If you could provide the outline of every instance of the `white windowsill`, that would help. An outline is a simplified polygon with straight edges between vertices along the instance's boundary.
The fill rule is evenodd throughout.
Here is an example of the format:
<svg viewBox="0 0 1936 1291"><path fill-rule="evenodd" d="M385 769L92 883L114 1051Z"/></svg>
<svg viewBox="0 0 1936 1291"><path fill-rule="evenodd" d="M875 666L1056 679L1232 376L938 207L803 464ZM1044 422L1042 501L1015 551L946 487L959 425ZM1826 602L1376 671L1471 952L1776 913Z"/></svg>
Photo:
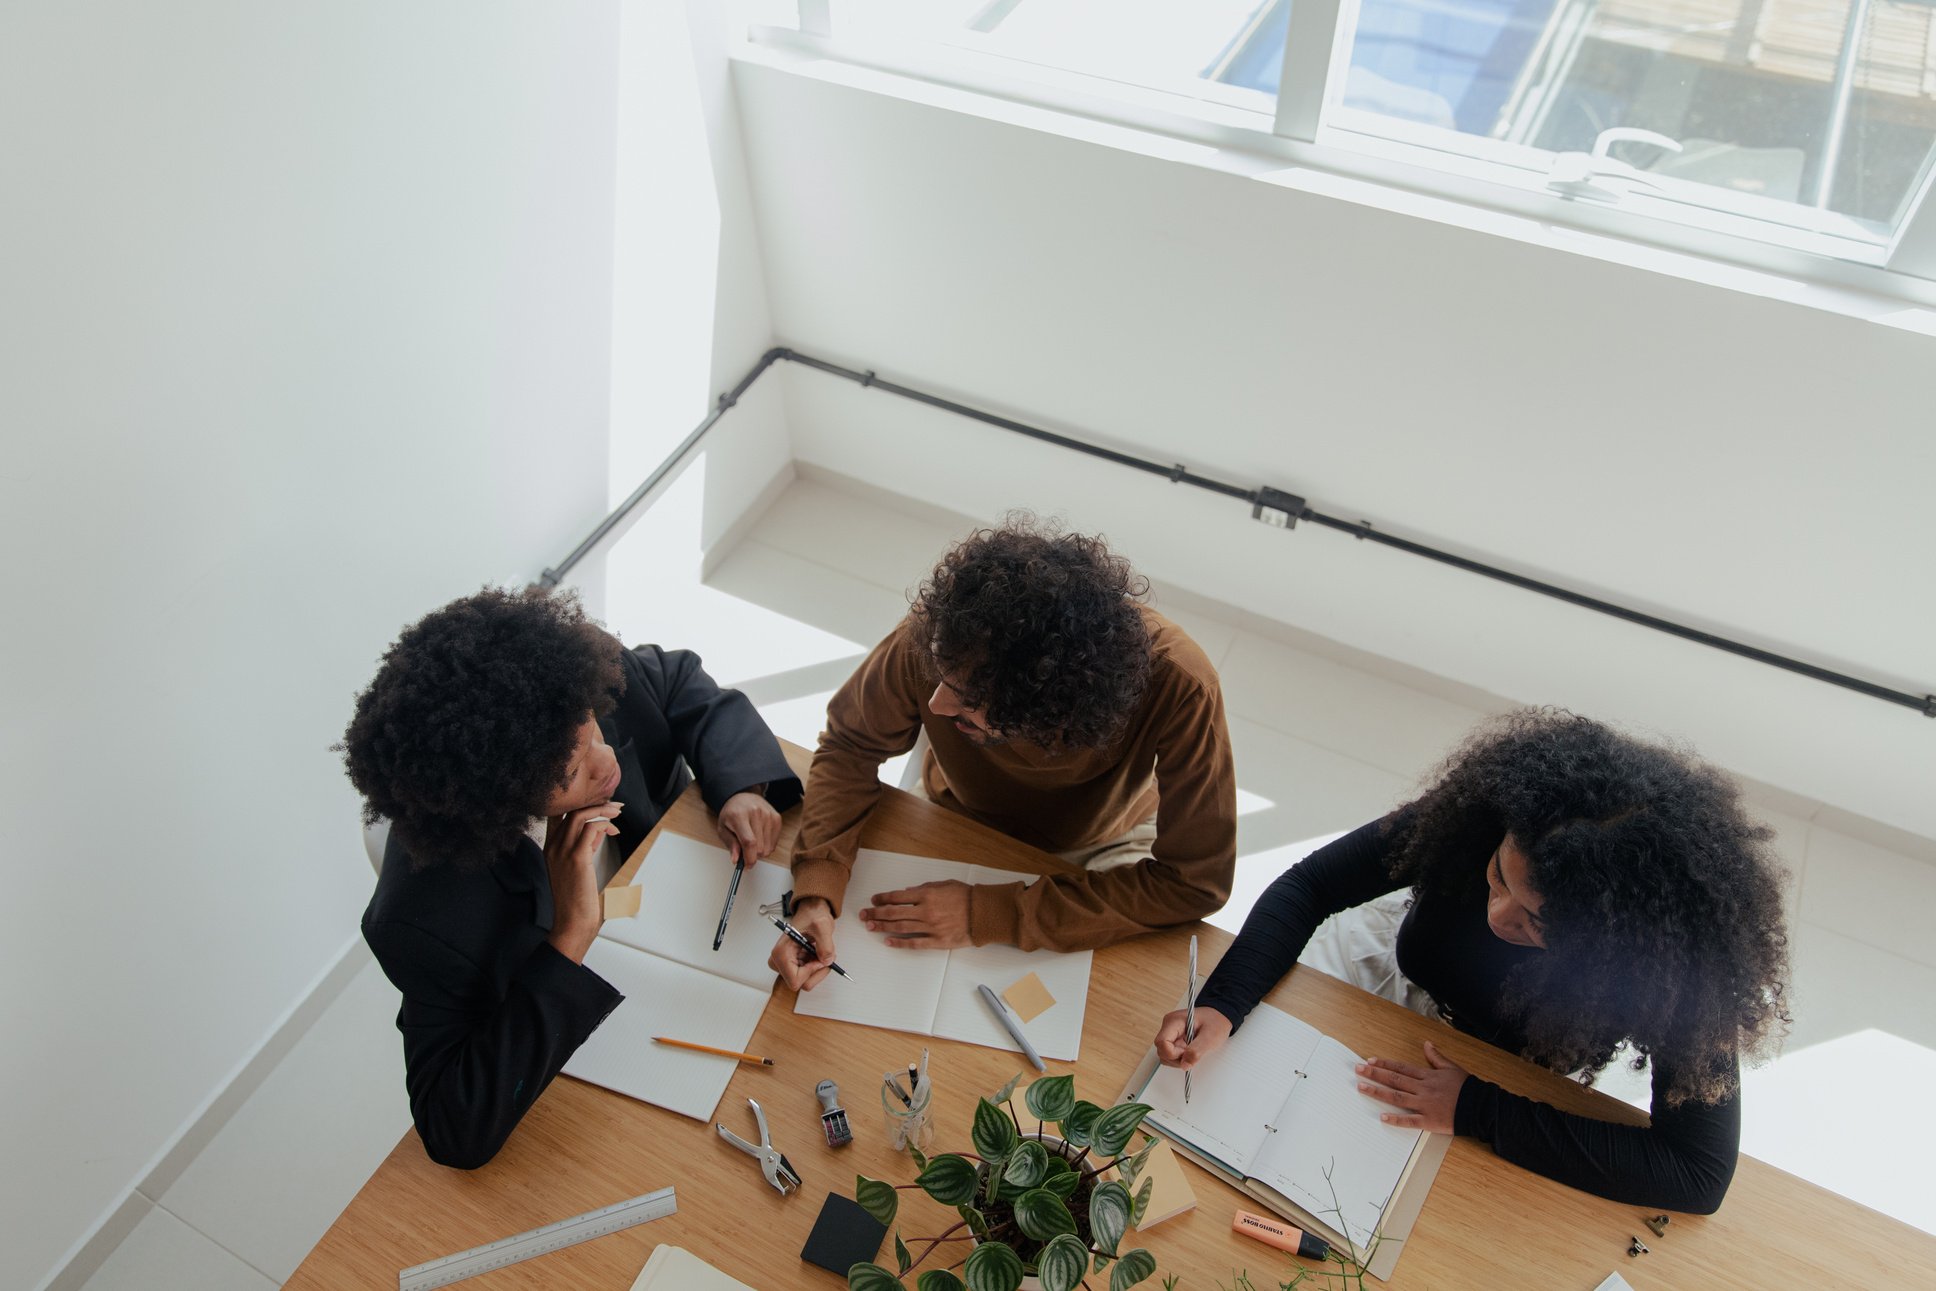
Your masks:
<svg viewBox="0 0 1936 1291"><path fill-rule="evenodd" d="M951 60L907 68L906 51L831 42L786 30L761 27L733 51L733 58L817 80L1146 156L1198 166L1373 208L1734 291L1936 336L1936 282L1810 251L1753 241L1729 233L1647 215L1638 209L1568 201L1493 180L1430 169L1399 159L1404 147L1349 149L1285 139L1254 128L1253 113L1117 85L1102 99L1080 77L1005 73L998 67Z"/></svg>

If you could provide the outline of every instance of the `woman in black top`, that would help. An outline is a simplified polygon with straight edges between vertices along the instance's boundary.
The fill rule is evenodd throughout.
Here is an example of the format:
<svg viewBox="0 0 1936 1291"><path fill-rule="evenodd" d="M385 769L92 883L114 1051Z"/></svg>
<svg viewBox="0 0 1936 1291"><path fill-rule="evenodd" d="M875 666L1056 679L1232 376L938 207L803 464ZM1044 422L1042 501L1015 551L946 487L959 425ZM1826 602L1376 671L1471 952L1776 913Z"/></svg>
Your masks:
<svg viewBox="0 0 1936 1291"><path fill-rule="evenodd" d="M623 644L587 618L571 595L488 591L446 605L405 630L358 701L341 750L368 817L392 824L377 886L362 922L364 937L403 999L398 1017L413 1119L429 1157L442 1164L474 1169L492 1158L561 1067L623 997L583 962L603 919L597 860L609 837L628 855L695 777L730 855L757 862L777 845L781 812L801 798L801 788L774 738L744 694L716 686L692 652Z"/></svg>
<svg viewBox="0 0 1936 1291"><path fill-rule="evenodd" d="M1785 1022L1786 936L1769 830L1747 820L1731 781L1688 755L1637 741L1567 712L1528 709L1482 728L1448 759L1424 797L1312 854L1268 888L1198 998L1195 1044L1184 1046L1182 1011L1167 1015L1155 1043L1165 1064L1189 1068L1220 1047L1291 966L1324 919L1409 885L1413 898L1396 935L1397 966L1459 1029L1560 1072L1599 1071L1623 1040L1652 1065L1652 1125L1622 1126L1560 1111L1468 1075L1427 1043L1424 1067L1374 1057L1358 1069L1360 1091L1392 1106L1382 1117L1392 1124L1485 1139L1499 1155L1543 1175L1613 1200L1701 1214L1717 1209L1734 1172L1740 1133L1739 1062L1771 1048Z"/></svg>

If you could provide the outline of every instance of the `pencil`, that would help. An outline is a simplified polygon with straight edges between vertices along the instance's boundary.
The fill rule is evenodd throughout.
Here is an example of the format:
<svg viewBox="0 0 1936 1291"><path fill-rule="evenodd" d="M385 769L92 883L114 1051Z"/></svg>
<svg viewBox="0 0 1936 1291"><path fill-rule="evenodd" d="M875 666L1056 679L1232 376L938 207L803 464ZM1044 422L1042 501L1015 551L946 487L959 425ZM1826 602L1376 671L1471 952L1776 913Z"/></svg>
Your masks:
<svg viewBox="0 0 1936 1291"><path fill-rule="evenodd" d="M655 1035L654 1042L668 1046L730 1058L746 1063L769 1066L775 1065L772 1059L746 1053Z"/></svg>

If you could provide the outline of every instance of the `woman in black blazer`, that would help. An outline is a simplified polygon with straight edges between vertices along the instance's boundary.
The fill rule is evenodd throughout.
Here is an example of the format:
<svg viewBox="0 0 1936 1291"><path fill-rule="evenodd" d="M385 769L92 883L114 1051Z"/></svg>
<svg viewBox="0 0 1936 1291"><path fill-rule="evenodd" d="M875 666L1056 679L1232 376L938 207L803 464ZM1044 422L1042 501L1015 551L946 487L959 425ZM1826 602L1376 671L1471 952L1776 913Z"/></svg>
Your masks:
<svg viewBox="0 0 1936 1291"><path fill-rule="evenodd" d="M429 1157L442 1164L472 1169L490 1160L559 1069L623 997L582 962L602 919L597 860L609 838L628 855L695 776L731 855L758 861L777 844L779 817L803 792L773 736L744 695L717 687L693 653L644 645L627 650L566 595L487 590L444 606L403 632L358 702L340 750L369 820L388 818L391 830L376 889L361 923L365 939L404 1001L398 1015L412 1115Z"/></svg>

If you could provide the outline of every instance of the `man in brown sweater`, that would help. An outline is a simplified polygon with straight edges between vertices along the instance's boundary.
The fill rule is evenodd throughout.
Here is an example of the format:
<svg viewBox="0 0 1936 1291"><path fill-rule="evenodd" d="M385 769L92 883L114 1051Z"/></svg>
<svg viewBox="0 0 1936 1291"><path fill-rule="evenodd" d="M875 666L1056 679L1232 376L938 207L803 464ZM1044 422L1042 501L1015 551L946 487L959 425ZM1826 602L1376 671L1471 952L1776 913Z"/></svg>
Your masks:
<svg viewBox="0 0 1936 1291"><path fill-rule="evenodd" d="M928 735L922 783L932 800L1066 860L1069 869L1028 885L942 882L869 895L859 920L897 947L934 949L992 943L1075 951L1203 917L1221 907L1230 892L1235 858L1235 778L1218 677L1203 651L1178 627L1138 601L1147 584L1097 538L1056 532L1027 517L973 535L947 553L918 594L909 616L875 648L833 699L812 765L793 868L797 926L817 943L817 956L779 940L771 964L796 990L814 987L835 957L834 928L865 822L883 793L877 768Z"/></svg>

